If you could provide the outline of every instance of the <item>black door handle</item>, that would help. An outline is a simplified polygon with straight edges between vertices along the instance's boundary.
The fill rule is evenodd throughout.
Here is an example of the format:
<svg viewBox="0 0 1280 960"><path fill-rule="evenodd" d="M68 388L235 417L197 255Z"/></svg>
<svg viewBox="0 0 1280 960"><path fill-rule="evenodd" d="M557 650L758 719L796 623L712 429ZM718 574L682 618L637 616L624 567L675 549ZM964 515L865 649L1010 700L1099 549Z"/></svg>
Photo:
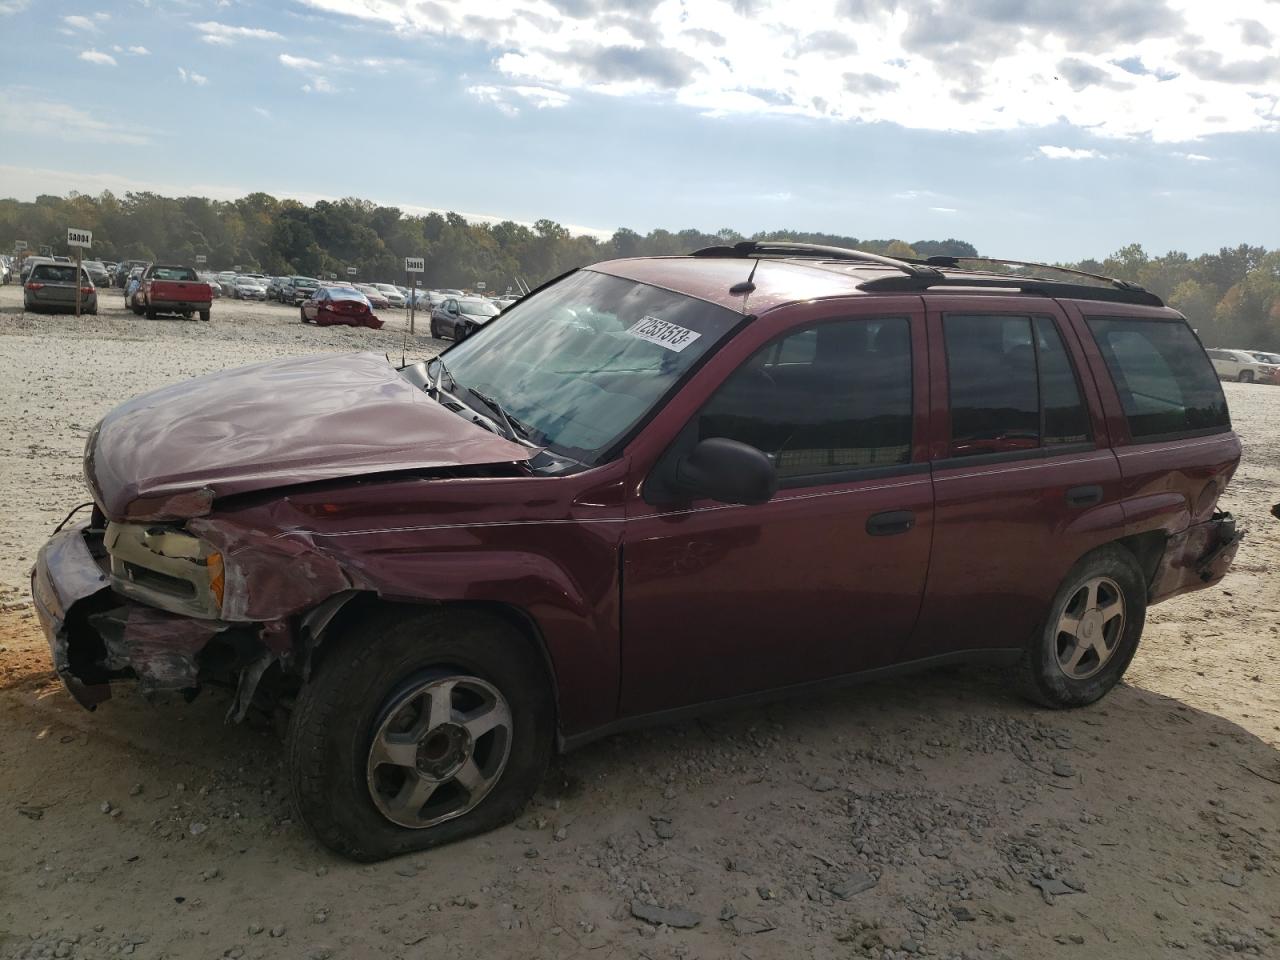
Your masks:
<svg viewBox="0 0 1280 960"><path fill-rule="evenodd" d="M915 521L915 516L912 511L892 511L876 514L869 517L866 523L866 532L872 536L886 536L905 533L913 528Z"/></svg>
<svg viewBox="0 0 1280 960"><path fill-rule="evenodd" d="M1068 489L1066 493L1066 499L1069 506L1074 507L1083 507L1098 504L1103 500L1103 491L1101 486L1095 485L1085 485Z"/></svg>

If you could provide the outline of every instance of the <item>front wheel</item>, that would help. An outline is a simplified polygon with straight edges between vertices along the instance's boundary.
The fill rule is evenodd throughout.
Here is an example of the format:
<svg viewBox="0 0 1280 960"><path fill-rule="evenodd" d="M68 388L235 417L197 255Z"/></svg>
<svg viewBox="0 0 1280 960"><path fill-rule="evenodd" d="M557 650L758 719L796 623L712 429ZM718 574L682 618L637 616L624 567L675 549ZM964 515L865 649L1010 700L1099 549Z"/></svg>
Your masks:
<svg viewBox="0 0 1280 960"><path fill-rule="evenodd" d="M289 733L288 758L292 797L298 813L326 846L355 860L372 861L437 846L493 829L513 819L536 791L550 758L555 721L549 678L533 641L504 620L474 611L397 609L366 619L331 647L298 698Z"/></svg>
<svg viewBox="0 0 1280 960"><path fill-rule="evenodd" d="M1041 705L1057 708L1083 706L1097 701L1119 682L1136 652L1145 622L1146 586L1143 571L1130 551L1112 544L1087 555L1069 572L1052 603L1046 622L1029 644L1016 671L1023 694Z"/></svg>
<svg viewBox="0 0 1280 960"><path fill-rule="evenodd" d="M1254 381L1254 373L1249 370L1242 370L1238 376L1238 381L1242 383L1250 383Z"/></svg>

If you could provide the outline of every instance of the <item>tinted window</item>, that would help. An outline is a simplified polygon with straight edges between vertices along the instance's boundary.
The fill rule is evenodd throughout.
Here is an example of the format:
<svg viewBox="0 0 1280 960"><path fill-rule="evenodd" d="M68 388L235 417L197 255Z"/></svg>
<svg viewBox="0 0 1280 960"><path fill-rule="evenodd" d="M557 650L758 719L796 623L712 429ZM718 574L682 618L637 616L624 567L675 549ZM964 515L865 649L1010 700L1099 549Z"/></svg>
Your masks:
<svg viewBox="0 0 1280 960"><path fill-rule="evenodd" d="M1033 322L1035 332L1041 401L1043 409L1042 441L1046 445L1077 443L1089 441L1091 433L1091 425L1071 362L1055 323L1048 317L1036 317Z"/></svg>
<svg viewBox="0 0 1280 960"><path fill-rule="evenodd" d="M1147 438L1229 428L1230 421L1225 398L1215 372L1191 329L1184 322L1126 319L1090 318L1088 323L1116 386L1133 438Z"/></svg>
<svg viewBox="0 0 1280 960"><path fill-rule="evenodd" d="M952 428L951 454L962 456L1038 448L1040 440L1040 408L1031 322L1028 317L972 316L945 316L944 325Z"/></svg>
<svg viewBox="0 0 1280 960"><path fill-rule="evenodd" d="M760 350L725 382L698 416L697 438L725 437L747 443L765 452L774 462L780 478L807 477L910 462L912 433L910 329L906 318L831 322L791 335Z"/></svg>
<svg viewBox="0 0 1280 960"><path fill-rule="evenodd" d="M150 277L152 280L167 281L194 281L198 278L192 269L183 267L157 267L152 269Z"/></svg>

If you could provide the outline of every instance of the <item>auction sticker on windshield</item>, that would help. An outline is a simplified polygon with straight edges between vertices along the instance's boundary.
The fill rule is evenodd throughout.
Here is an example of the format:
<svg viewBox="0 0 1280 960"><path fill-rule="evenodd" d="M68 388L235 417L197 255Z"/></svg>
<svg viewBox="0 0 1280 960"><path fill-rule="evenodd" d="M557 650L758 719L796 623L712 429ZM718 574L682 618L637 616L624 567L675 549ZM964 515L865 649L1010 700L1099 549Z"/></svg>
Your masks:
<svg viewBox="0 0 1280 960"><path fill-rule="evenodd" d="M680 352L700 337L700 333L652 316L646 315L626 331L631 335L640 338L674 352Z"/></svg>

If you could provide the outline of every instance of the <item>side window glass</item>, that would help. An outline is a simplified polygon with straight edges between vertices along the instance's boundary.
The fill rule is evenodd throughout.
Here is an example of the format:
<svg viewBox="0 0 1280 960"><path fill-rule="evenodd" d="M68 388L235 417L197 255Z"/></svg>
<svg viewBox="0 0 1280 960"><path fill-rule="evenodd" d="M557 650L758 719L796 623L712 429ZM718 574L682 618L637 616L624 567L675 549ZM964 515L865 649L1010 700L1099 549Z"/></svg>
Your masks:
<svg viewBox="0 0 1280 960"><path fill-rule="evenodd" d="M835 321L794 333L761 349L723 384L697 417L697 438L727 437L755 446L771 457L781 479L811 478L820 483L823 477L855 470L904 464L910 461L912 436L912 398L910 325L906 318Z"/></svg>
<svg viewBox="0 0 1280 960"><path fill-rule="evenodd" d="M1041 400L1043 408L1042 438L1045 445L1083 443L1091 438L1091 425L1070 359L1055 323L1049 317L1036 317L1033 322L1036 338Z"/></svg>
<svg viewBox="0 0 1280 960"><path fill-rule="evenodd" d="M1131 434L1136 439L1184 435L1191 432L1229 429L1230 421L1219 378L1186 322L1120 318L1088 318L1088 325L1119 393Z"/></svg>
<svg viewBox="0 0 1280 960"><path fill-rule="evenodd" d="M943 319L952 429L950 447L951 456L968 456L1039 448L1040 442L1040 407L1031 321L1028 317L948 315Z"/></svg>

